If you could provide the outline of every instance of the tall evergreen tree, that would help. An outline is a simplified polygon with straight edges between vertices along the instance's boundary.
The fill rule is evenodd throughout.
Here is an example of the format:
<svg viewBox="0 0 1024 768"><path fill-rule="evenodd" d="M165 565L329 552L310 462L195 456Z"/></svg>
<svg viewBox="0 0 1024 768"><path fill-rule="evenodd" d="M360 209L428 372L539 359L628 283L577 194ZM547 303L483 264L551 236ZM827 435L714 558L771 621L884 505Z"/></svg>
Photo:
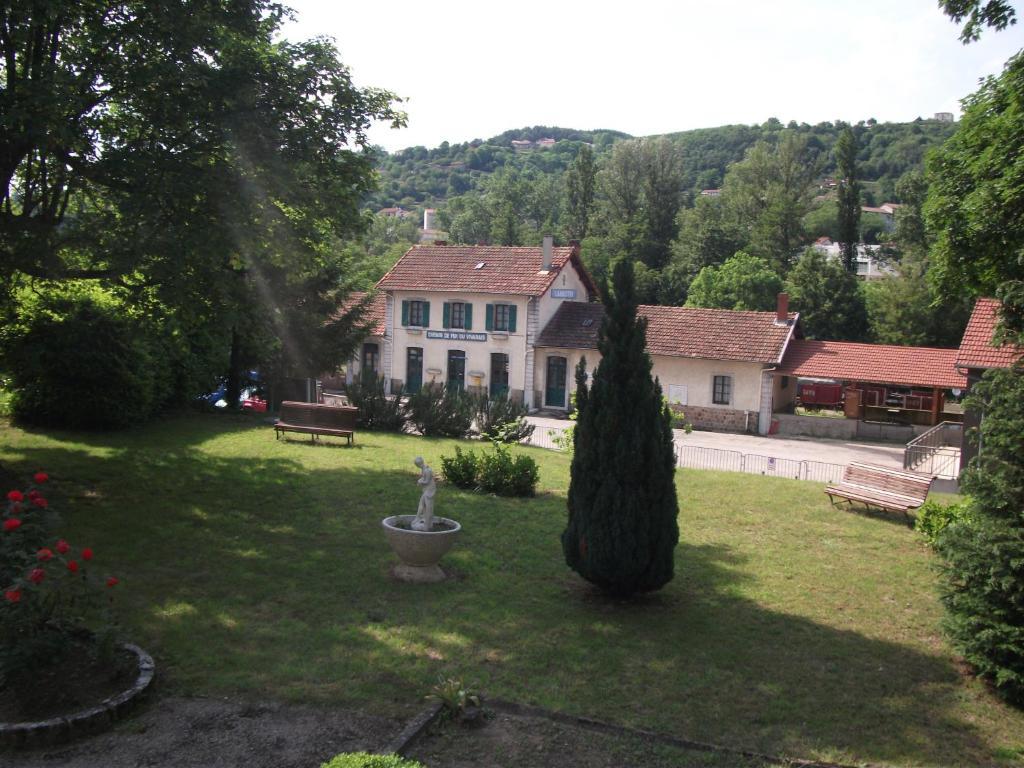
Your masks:
<svg viewBox="0 0 1024 768"><path fill-rule="evenodd" d="M584 578L608 592L621 595L657 590L673 579L674 552L678 539L678 508L674 480L674 456L670 414L663 400L660 384L651 377L651 361L645 350L646 321L638 317L632 263L622 258L614 265L612 290L604 290L606 317L599 334L598 348L602 357L588 389L585 360L581 361L576 373L578 419L574 434L574 450L568 499L568 525L561 538L567 563Z"/></svg>
<svg viewBox="0 0 1024 768"><path fill-rule="evenodd" d="M834 151L836 160L838 184L838 213L839 233L844 267L853 274L856 270L856 256L861 214L860 185L857 179L856 161L858 149L856 135L848 125L842 132L836 142Z"/></svg>

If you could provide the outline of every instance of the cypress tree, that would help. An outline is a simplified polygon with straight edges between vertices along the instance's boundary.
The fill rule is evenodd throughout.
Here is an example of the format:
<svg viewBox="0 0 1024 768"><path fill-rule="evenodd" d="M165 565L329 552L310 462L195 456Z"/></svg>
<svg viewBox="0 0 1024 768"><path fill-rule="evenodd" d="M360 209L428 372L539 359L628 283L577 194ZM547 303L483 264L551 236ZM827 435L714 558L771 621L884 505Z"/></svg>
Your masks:
<svg viewBox="0 0 1024 768"><path fill-rule="evenodd" d="M612 291L604 290L605 320L599 332L598 348L602 357L588 389L585 359L576 370L576 397L577 417L568 501L568 526L561 536L566 563L588 581L613 594L626 595L659 589L673 578L674 552L679 536L677 517L678 509L674 479L674 455L670 413L663 399L660 384L651 377L651 361L645 350L646 320L638 318L632 263L624 259L614 265Z"/></svg>
<svg viewBox="0 0 1024 768"><path fill-rule="evenodd" d="M1024 363L1018 363L1014 368L988 372L976 387L970 404L985 412L980 430L981 450L962 477L962 487L972 500L966 521L949 526L935 543L944 560L943 601L947 610L946 629L965 659L994 684L998 694L1018 705L1024 704Z"/></svg>

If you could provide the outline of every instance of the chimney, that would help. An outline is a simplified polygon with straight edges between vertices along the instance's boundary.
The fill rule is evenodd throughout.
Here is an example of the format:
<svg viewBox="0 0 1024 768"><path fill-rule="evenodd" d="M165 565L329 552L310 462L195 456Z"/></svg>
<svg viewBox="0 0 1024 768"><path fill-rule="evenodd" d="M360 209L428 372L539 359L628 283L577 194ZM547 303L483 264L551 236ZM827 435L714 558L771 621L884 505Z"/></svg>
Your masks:
<svg viewBox="0 0 1024 768"><path fill-rule="evenodd" d="M781 324L786 324L788 321L788 293L782 292L777 295L777 310L776 323Z"/></svg>
<svg viewBox="0 0 1024 768"><path fill-rule="evenodd" d="M543 254L542 271L546 272L550 270L552 265L553 235L544 235L543 240Z"/></svg>

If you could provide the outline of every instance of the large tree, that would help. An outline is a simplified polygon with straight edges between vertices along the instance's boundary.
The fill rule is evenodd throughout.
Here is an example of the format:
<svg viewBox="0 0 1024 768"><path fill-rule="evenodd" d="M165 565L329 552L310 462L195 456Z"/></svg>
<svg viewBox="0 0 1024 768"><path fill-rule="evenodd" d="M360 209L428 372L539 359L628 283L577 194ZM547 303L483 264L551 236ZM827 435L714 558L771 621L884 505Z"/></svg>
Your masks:
<svg viewBox="0 0 1024 768"><path fill-rule="evenodd" d="M846 126L839 135L834 148L837 170L837 180L838 226L843 262L846 269L852 273L856 273L856 260L861 212L860 187L857 177L857 140L852 128Z"/></svg>
<svg viewBox="0 0 1024 768"><path fill-rule="evenodd" d="M0 204L0 280L7 289L21 280L98 280L133 304L166 314L187 348L204 343L227 347L247 334L254 315L274 338L269 353L280 360L324 362L323 323L341 299L337 237L363 227L357 205L373 180L374 157L365 151L365 131L374 118L402 122L387 92L354 87L332 44L323 39L294 43L275 39L285 12L268 0L188 0L177 3L39 0L5 5L0 15L0 172L5 183Z"/></svg>
<svg viewBox="0 0 1024 768"><path fill-rule="evenodd" d="M739 251L718 267L712 266L704 267L689 287L686 306L740 310L768 311L776 307L778 293L782 290L783 282L764 259Z"/></svg>
<svg viewBox="0 0 1024 768"><path fill-rule="evenodd" d="M588 144L583 144L566 172L566 218L565 231L569 239L582 241L587 235L594 202L596 169L593 152Z"/></svg>
<svg viewBox="0 0 1024 768"><path fill-rule="evenodd" d="M1024 51L1011 58L1000 76L987 78L978 90L963 100L964 114L956 133L931 158L928 165L930 188L925 210L929 228L937 237L931 252L934 275L945 295L999 295L1005 300L1008 321L1014 328L1024 327Z"/></svg>
<svg viewBox="0 0 1024 768"><path fill-rule="evenodd" d="M868 327L867 310L860 283L840 262L831 259L813 246L805 250L787 277L785 285L790 297L792 308L800 313L801 324L807 337L813 339L857 341L866 341Z"/></svg>
<svg viewBox="0 0 1024 768"><path fill-rule="evenodd" d="M632 262L622 258L614 265L612 290L604 290L606 317L600 330L598 345L602 358L588 387L585 359L576 372L576 402L578 417L573 437L574 448L568 496L568 525L561 538L567 563L584 578L610 593L624 595L660 589L673 577L675 547L678 541L678 509L674 478L674 456L671 418L658 382L651 377L651 361L645 350L646 321L637 317Z"/></svg>
<svg viewBox="0 0 1024 768"><path fill-rule="evenodd" d="M744 249L767 260L781 273L786 272L804 240L803 219L811 208L813 184L817 177L820 165L816 152L809 146L806 136L785 129L775 144L760 140L747 152L743 160L731 166L724 182L722 196L745 235L747 243Z"/></svg>

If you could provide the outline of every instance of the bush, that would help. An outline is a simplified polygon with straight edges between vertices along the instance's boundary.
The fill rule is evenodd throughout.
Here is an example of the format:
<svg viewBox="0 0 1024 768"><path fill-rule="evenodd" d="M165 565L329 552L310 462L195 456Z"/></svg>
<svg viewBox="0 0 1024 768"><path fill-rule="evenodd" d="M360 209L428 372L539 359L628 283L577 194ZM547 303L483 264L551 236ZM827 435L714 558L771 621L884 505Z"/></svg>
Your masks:
<svg viewBox="0 0 1024 768"><path fill-rule="evenodd" d="M426 768L420 763L394 754L388 755L376 755L363 752L357 753L343 753L336 756L329 761L322 764L320 768Z"/></svg>
<svg viewBox="0 0 1024 768"><path fill-rule="evenodd" d="M915 529L920 532L929 545L934 545L938 539L939 535L954 523L969 522L970 502L966 500L956 503L946 505L933 500L927 500L916 512Z"/></svg>
<svg viewBox="0 0 1024 768"><path fill-rule="evenodd" d="M513 459L508 448L496 444L492 453L485 453L480 457L477 479L481 490L503 496L533 496L539 477L539 469L535 461L530 456L520 455Z"/></svg>
<svg viewBox="0 0 1024 768"><path fill-rule="evenodd" d="M357 426L366 430L396 432L403 432L407 419L406 409L402 399L404 391L401 385L390 397L385 391L385 382L382 377L367 382L354 382L347 387L347 393L351 404L359 409L357 417Z"/></svg>
<svg viewBox="0 0 1024 768"><path fill-rule="evenodd" d="M464 453L461 448L455 447L455 457L442 456L441 461L445 479L454 485L461 488L473 489L477 487L478 458L475 452L471 450Z"/></svg>
<svg viewBox="0 0 1024 768"><path fill-rule="evenodd" d="M445 479L459 487L473 489L478 488L483 491L503 496L525 497L534 495L540 469L532 457L524 455L513 457L509 448L494 440L492 452L477 454L473 451L462 452L457 446L454 457L441 457Z"/></svg>
<svg viewBox="0 0 1024 768"><path fill-rule="evenodd" d="M4 364L11 378L11 412L19 419L42 426L91 429L121 428L146 419L164 404L170 389L163 366L165 358L143 330L116 305L101 302L91 297L46 298L23 325L5 337Z"/></svg>
<svg viewBox="0 0 1024 768"><path fill-rule="evenodd" d="M9 687L18 703L30 703L38 691L41 673L52 670L73 647L84 647L93 652L108 652L113 646L113 629L106 611L107 601L100 596L119 582L107 576L102 582L93 572L95 554L90 547L78 548L52 534L48 500L41 494L41 487L49 478L41 472L34 475L34 484L24 491L12 490L6 493L5 507L0 517L0 691Z"/></svg>
<svg viewBox="0 0 1024 768"><path fill-rule="evenodd" d="M410 421L423 436L464 437L469 433L474 413L474 402L471 396L456 388L424 387L421 391L410 396L408 402Z"/></svg>
<svg viewBox="0 0 1024 768"><path fill-rule="evenodd" d="M527 410L525 405L508 397L507 393L502 393L492 398L484 395L477 400L476 414L477 428L482 436L492 440L498 439L506 443L517 443L529 438L534 430L534 426L525 421Z"/></svg>

